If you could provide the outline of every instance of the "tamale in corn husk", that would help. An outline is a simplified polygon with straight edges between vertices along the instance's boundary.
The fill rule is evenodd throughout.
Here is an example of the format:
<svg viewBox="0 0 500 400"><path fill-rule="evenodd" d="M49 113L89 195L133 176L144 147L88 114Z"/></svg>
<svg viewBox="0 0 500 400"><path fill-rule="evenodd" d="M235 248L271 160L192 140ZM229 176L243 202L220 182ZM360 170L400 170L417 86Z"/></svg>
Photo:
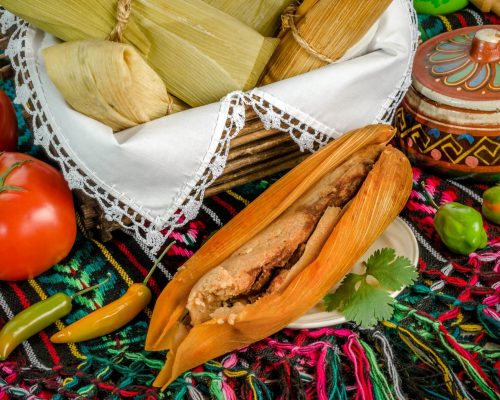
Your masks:
<svg viewBox="0 0 500 400"><path fill-rule="evenodd" d="M149 66L131 45L99 40L88 40L62 43L45 49L43 55L48 75L68 103L76 110L109 126L116 132L187 108L176 99L172 99L168 94L163 82L156 72Z"/></svg>
<svg viewBox="0 0 500 400"><path fill-rule="evenodd" d="M297 7L296 16L298 18L300 18L306 14L319 0L305 0Z"/></svg>
<svg viewBox="0 0 500 400"><path fill-rule="evenodd" d="M165 82L168 92L193 107L217 101L231 91L253 89L277 44L279 39L266 38L240 21L205 3L201 0L132 0L132 8L124 34L124 41L136 47L150 65ZM87 0L83 1L67 0L0 0L0 5L41 29L65 41L92 39L106 39L116 25L117 0Z"/></svg>
<svg viewBox="0 0 500 400"><path fill-rule="evenodd" d="M390 146L386 146L394 132L392 128L379 125L356 130L336 140L304 161L272 186L213 236L176 274L156 303L146 342L146 350L169 350L166 364L154 384L164 388L180 374L206 361L269 336L297 319L318 303L328 291L348 273L352 266L382 233L403 208L411 191L412 181L411 165L403 154ZM279 281L276 290L272 290L274 282L262 286L266 291L252 300L247 295L255 295L256 284L264 277L276 279L281 277L261 271L253 276L246 262L240 264L237 272L225 267L228 260L244 257L256 248L261 257L273 257L269 231L283 228L284 219L295 226L281 232L281 242L294 242L296 224L301 224L301 213L316 213L324 206L324 188L335 181L334 196L343 196L342 204L328 203L327 207L305 245L299 258L289 271L290 275ZM255 277L255 284L243 288L241 304L221 300L219 310L192 314L193 307L204 307L217 296L230 294L250 276ZM353 168L362 174L361 186L351 187L345 173ZM273 262L281 269L281 258ZM233 308L228 312L224 309L228 303ZM216 289L210 289L206 282L211 282ZM297 232L307 238L308 232ZM358 191L353 198L350 190ZM293 252L291 260L297 255Z"/></svg>
<svg viewBox="0 0 500 400"><path fill-rule="evenodd" d="M280 20L281 15L285 9L293 0L202 0L207 3L236 18L251 27L265 36L274 36L279 28Z"/></svg>
<svg viewBox="0 0 500 400"><path fill-rule="evenodd" d="M296 18L296 33L299 39L295 37L292 29L288 29L284 35L259 84L263 85L282 80L319 68L339 59L367 33L370 28L380 17L393 0L368 0L357 2L350 0L309 0L299 10L300 14L305 13L301 18Z"/></svg>

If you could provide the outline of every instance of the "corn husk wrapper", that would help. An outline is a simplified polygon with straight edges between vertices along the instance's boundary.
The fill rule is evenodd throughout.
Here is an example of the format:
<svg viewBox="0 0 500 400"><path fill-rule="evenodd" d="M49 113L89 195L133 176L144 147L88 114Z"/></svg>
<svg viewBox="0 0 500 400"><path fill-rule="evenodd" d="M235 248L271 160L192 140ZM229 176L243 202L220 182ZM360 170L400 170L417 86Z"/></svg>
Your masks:
<svg viewBox="0 0 500 400"><path fill-rule="evenodd" d="M242 1L228 0L202 0L207 3L232 16L243 22L265 36L274 36L279 26L281 15L285 9L293 0L246 0Z"/></svg>
<svg viewBox="0 0 500 400"><path fill-rule="evenodd" d="M254 87L278 43L278 39L266 38L243 23L200 0L133 0L131 13L124 35L124 41L136 47L146 60L165 82L168 92L193 107L217 101L228 93L235 90L246 90ZM91 39L106 39L116 25L117 0L87 0L83 1L65 0L0 0L0 5L41 29L65 41Z"/></svg>
<svg viewBox="0 0 500 400"><path fill-rule="evenodd" d="M350 0L312 0L306 2L298 11L301 18L297 18L296 25L300 37L315 51L333 61L338 60L367 33L373 24L377 21L393 0L368 0L357 2ZM260 82L263 85L282 80L328 65L328 62L321 59L305 50L295 39L289 28L284 35Z"/></svg>
<svg viewBox="0 0 500 400"><path fill-rule="evenodd" d="M319 0L304 0L299 6L297 9L296 16L298 18L300 18L306 14Z"/></svg>
<svg viewBox="0 0 500 400"><path fill-rule="evenodd" d="M132 46L108 41L91 40L85 41L68 42L49 47L43 51L43 55L48 75L65 99L74 109L111 127L115 132L147 122L174 112L180 111L186 107L170 97L161 78L144 60Z"/></svg>
<svg viewBox="0 0 500 400"><path fill-rule="evenodd" d="M321 300L324 295L348 272L352 266L382 233L404 207L411 189L412 177L410 164L402 153L390 147L385 150L364 182L359 192L341 218L316 259L296 276L281 293L268 295L245 307L232 324L211 320L191 328L183 325L182 321L188 297L193 287L199 279L272 222L314 185L327 172L343 163L354 153L367 145L387 143L393 135L393 128L378 125L364 128L345 135L310 157L286 175L240 213L208 241L178 272L164 290L156 304L146 340L146 350L169 350L166 365L155 382L155 386L165 386L181 373L211 359L264 338L278 331L304 314Z"/></svg>

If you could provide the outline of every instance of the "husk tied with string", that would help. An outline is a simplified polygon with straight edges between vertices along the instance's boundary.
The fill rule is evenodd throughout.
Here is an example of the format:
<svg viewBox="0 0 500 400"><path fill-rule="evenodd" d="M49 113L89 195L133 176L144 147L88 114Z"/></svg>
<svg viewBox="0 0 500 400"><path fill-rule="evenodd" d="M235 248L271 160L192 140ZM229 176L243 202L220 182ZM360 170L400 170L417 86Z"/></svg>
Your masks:
<svg viewBox="0 0 500 400"><path fill-rule="evenodd" d="M395 132L389 126L371 126L348 133L311 156L273 185L214 235L177 273L162 293L155 306L146 341L146 350L169 350L165 366L155 382L156 386L165 387L182 373L209 360L262 339L280 330L304 314L319 302L328 291L348 273L352 266L383 232L403 208L411 191L412 177L410 164L404 155L387 144ZM297 241L302 253L287 272L285 278L271 281L265 292L241 302L237 295L230 305L227 299L222 301L218 310L210 309L208 313L192 313L198 307L205 311L205 303L222 292L234 296L234 290L250 273L244 263L240 274L228 265L228 260L236 263L256 249L270 251L297 236L294 228L282 230L284 218L293 225L307 214L318 212L326 182L337 182L332 189L335 196L353 189L344 173L359 168L365 172L349 202L328 206L318 221L304 247ZM270 275L262 270L255 276L256 282L264 276L280 279L281 275ZM365 155L377 153L372 162L367 162ZM219 291L207 291L209 280ZM266 240L278 224L276 237ZM306 218L303 226L312 222ZM309 199L315 199L315 203L308 204ZM258 243L259 236L266 243Z"/></svg>
<svg viewBox="0 0 500 400"><path fill-rule="evenodd" d="M134 46L163 80L169 93L193 107L215 102L230 92L236 90L246 90L254 87L278 43L278 39L266 38L240 21L207 4L201 0L87 0L83 1L65 0L0 0L0 5L41 29L65 41L92 39L106 39L117 23L117 6L131 2L131 10L123 27L123 41Z"/></svg>
<svg viewBox="0 0 500 400"><path fill-rule="evenodd" d="M265 36L274 36L279 27L280 17L282 13L293 0L247 0L243 1L227 0L202 0L207 3L236 18L251 27Z"/></svg>
<svg viewBox="0 0 500 400"><path fill-rule="evenodd" d="M298 14L291 12L284 16L284 27L288 29L281 35L281 41L259 84L263 85L282 80L314 70L339 60L342 56L364 36L392 2L392 0L366 0L358 2L350 0L306 0L298 9Z"/></svg>
<svg viewBox="0 0 500 400"><path fill-rule="evenodd" d="M153 69L149 66L132 46L108 41L91 40L85 41L68 42L49 47L42 52L48 75L68 103L76 110L107 125L115 131L123 130L187 108L176 99L169 96L163 82Z"/></svg>

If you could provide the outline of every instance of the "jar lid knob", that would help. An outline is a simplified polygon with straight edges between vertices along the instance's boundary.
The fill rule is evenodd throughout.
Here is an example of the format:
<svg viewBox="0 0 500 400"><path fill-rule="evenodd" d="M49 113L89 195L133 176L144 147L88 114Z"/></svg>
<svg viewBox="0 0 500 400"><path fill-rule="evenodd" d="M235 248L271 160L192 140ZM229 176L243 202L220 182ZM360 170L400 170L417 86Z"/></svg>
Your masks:
<svg viewBox="0 0 500 400"><path fill-rule="evenodd" d="M473 60L480 63L488 63L495 62L500 60L500 30L491 28L486 28L478 31L473 39L470 51L470 55Z"/></svg>

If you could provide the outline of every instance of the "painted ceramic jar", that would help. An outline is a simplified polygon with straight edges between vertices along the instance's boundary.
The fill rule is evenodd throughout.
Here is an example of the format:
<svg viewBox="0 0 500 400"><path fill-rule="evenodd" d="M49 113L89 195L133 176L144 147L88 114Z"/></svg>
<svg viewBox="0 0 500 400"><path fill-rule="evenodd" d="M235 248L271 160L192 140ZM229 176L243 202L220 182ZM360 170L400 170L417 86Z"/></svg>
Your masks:
<svg viewBox="0 0 500 400"><path fill-rule="evenodd" d="M469 27L442 34L422 44L417 51L414 68L412 85L397 113L396 120L399 145L415 163L431 167L444 174L484 180L500 180L500 26L485 26L481 27Z"/></svg>

